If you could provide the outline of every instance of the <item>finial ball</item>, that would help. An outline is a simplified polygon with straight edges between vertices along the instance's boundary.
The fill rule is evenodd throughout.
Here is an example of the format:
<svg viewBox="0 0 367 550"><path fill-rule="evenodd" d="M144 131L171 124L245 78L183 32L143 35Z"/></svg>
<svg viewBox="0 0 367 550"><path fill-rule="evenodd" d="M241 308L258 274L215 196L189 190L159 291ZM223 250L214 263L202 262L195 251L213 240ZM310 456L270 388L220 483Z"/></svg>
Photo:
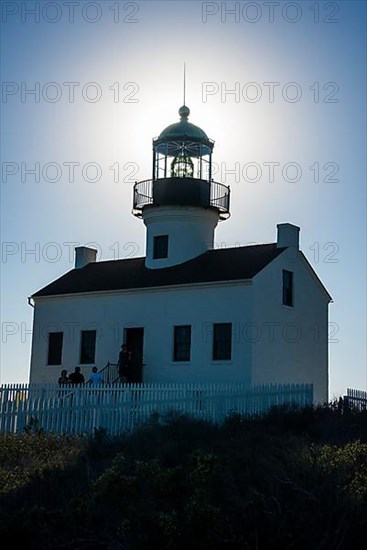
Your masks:
<svg viewBox="0 0 367 550"><path fill-rule="evenodd" d="M185 105L183 105L179 110L178 112L181 118L182 119L186 118L187 119L190 114L190 109Z"/></svg>

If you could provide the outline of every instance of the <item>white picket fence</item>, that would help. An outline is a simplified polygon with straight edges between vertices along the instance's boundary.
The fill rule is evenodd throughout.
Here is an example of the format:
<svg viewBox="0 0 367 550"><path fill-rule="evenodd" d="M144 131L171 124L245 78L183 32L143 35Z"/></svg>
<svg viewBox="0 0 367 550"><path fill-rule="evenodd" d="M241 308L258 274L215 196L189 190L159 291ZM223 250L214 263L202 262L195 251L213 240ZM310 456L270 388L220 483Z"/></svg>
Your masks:
<svg viewBox="0 0 367 550"><path fill-rule="evenodd" d="M300 384L247 386L235 384L216 385L210 384L119 384L100 386L96 388L89 385L74 387L60 387L56 385L8 385L0 387L0 433L19 433L32 423L45 431L60 434L68 433L87 434L93 433L94 429L103 428L111 435L133 430L155 413L161 415L170 411L175 411L195 418L221 422L231 412L254 415L264 412L273 405L294 404L300 406L313 405L313 385Z"/></svg>

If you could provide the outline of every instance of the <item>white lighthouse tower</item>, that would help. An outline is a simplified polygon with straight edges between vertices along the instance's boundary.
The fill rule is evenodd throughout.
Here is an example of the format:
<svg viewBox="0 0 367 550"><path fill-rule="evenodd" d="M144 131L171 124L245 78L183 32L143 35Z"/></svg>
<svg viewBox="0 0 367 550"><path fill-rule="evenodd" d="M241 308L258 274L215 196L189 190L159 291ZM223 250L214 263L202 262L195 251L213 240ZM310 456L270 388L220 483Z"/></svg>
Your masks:
<svg viewBox="0 0 367 550"><path fill-rule="evenodd" d="M169 126L153 141L153 170L152 179L139 182L134 185L133 214L143 219L147 229L145 266L151 269L164 268L180 264L196 257L213 247L215 229L219 221L229 218L230 188L212 180L212 155L214 144L203 130L188 121L191 110L184 104L179 110L180 121Z"/></svg>

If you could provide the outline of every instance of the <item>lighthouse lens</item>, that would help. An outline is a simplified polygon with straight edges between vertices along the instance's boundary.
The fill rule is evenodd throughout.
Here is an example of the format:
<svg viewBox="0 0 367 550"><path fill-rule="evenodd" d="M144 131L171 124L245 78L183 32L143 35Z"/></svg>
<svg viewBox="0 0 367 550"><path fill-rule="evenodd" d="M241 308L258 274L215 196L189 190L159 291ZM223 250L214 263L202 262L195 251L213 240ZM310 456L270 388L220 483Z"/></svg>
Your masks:
<svg viewBox="0 0 367 550"><path fill-rule="evenodd" d="M184 154L179 154L173 159L171 166L171 177L189 178L193 177L194 170L194 166L192 161L190 157L189 157Z"/></svg>

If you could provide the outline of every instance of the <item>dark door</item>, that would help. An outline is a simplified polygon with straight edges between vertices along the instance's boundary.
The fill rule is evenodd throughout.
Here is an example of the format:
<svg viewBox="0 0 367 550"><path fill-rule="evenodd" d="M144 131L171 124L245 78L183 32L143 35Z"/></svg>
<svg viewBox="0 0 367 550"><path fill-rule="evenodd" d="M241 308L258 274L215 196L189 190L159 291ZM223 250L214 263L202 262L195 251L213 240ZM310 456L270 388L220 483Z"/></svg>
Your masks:
<svg viewBox="0 0 367 550"><path fill-rule="evenodd" d="M125 331L125 341L128 350L131 354L131 360L129 372L127 378L128 383L141 383L143 380L143 348L144 332L144 328L126 328Z"/></svg>

